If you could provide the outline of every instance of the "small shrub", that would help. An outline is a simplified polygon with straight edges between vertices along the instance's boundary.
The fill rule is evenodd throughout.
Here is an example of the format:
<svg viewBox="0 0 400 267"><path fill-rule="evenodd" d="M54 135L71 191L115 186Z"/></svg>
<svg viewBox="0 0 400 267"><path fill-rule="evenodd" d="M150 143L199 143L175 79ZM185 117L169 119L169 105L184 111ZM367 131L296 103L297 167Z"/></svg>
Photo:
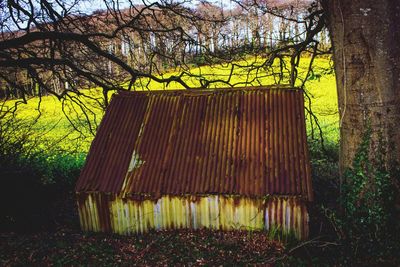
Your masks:
<svg viewBox="0 0 400 267"><path fill-rule="evenodd" d="M200 55L196 55L193 59L193 64L196 66L204 66L206 63L207 62L205 56L201 54Z"/></svg>
<svg viewBox="0 0 400 267"><path fill-rule="evenodd" d="M63 209L59 204L65 205L66 197L71 200L71 193L84 161L84 155L65 154L54 147L46 151L38 146L41 142L43 137L35 134L33 125L13 118L0 121L0 145L1 149L0 156L0 231L32 231L47 228L55 224L55 221L60 220L60 214Z"/></svg>
<svg viewBox="0 0 400 267"><path fill-rule="evenodd" d="M313 204L309 206L310 220L310 237L321 236L326 236L333 240L336 235L335 230L332 226L332 224L326 216L323 209L335 210L338 204L337 200L340 193L340 184L338 160L339 150L339 144L332 142L326 142L323 150L319 142L309 141L309 147L311 162L312 182L314 193L314 200Z"/></svg>
<svg viewBox="0 0 400 267"><path fill-rule="evenodd" d="M394 178L399 177L396 173L395 168L386 166L383 160L384 157L383 150L378 151L374 156L375 162L369 161L370 149L371 131L368 129L359 148L354 160L352 168L346 170L344 177L345 179L342 190L341 203L343 214L338 222L341 231L340 235L344 248L344 259L345 263L357 263L357 261L372 263L387 262L399 249L399 223L396 218L396 211Z"/></svg>
<svg viewBox="0 0 400 267"><path fill-rule="evenodd" d="M397 166L387 166L384 161L384 150L380 149L374 155L374 161L370 160L370 151L371 131L369 128L365 134L354 159L352 167L348 169L344 172L341 193L339 194L339 206L326 208L324 210L332 225L336 233L336 242L340 245L330 253L336 257L336 261L341 265L347 266L352 265L373 266L383 264L391 266L395 266L399 263L395 256L400 248L400 225L396 211L396 188L394 185L400 177Z"/></svg>
<svg viewBox="0 0 400 267"><path fill-rule="evenodd" d="M399 266L399 260L396 256L400 248L400 225L396 208L396 198L398 193L395 184L399 184L400 174L398 165L388 166L384 161L385 155L382 148L375 152L371 161L371 130L367 130L354 159L353 166L343 173L343 183L340 191L338 164L338 146L326 144L324 152L316 143L310 143L313 184L315 195L315 205L310 206L310 222L311 238L316 238L317 242L312 242L307 245L297 244L291 245L290 249L300 247L290 254L279 264L286 266Z"/></svg>

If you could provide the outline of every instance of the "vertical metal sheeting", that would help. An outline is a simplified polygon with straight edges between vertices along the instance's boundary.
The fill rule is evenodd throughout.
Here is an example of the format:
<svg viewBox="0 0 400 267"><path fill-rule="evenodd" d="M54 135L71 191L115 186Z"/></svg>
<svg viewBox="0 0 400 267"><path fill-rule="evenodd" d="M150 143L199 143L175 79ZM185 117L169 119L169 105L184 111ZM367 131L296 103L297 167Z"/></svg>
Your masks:
<svg viewBox="0 0 400 267"><path fill-rule="evenodd" d="M194 229L207 228L221 230L255 230L278 231L284 235L292 234L299 239L305 239L308 235L308 214L304 201L294 197L249 198L245 197L212 195L194 198L190 196L183 196L179 197L169 196L162 197L157 200L146 199L142 200L126 199L115 197L105 196L100 193L91 193L86 196L84 201L79 204L79 212L82 229L86 231L95 231L112 232L125 235L147 232L152 229L172 229L189 228ZM105 225L105 221L110 222Z"/></svg>

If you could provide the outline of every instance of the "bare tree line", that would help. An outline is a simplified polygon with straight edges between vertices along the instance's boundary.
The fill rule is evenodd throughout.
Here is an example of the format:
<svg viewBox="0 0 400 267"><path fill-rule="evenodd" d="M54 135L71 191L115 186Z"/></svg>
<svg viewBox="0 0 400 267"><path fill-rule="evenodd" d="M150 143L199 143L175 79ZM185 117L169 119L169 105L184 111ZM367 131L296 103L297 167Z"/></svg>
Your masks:
<svg viewBox="0 0 400 267"><path fill-rule="evenodd" d="M214 82L189 71L193 66L210 65L237 60L251 54L268 57L276 51L287 51L286 47L290 47L305 40L315 17L309 17L317 9L311 7L309 2L295 1L283 3L270 1L265 2L237 1L229 7L218 6L204 1L192 8L187 5L170 2L144 3L120 9L117 1L105 2L108 8L89 14L82 14L79 8L80 1L71 2L24 0L10 0L0 6L2 13L1 22L0 61L0 97L5 98L21 98L24 102L27 96L53 94L61 99L70 93L84 87L97 86L104 89L104 105L108 103L107 94L108 90L121 89L132 90L139 85L137 79L146 78L163 83L177 82L186 88L190 87L182 77L189 76L202 81L200 87L207 87ZM325 49L329 47L329 43L322 29L312 37ZM178 74L166 76L162 75L172 71ZM229 77L224 81L229 85Z"/></svg>
<svg viewBox="0 0 400 267"><path fill-rule="evenodd" d="M0 48L0 96L3 100L0 110L0 118L16 110L19 104L24 103L32 96L55 95L62 103L62 111L77 131L82 127L87 128L94 134L98 124L92 121L98 108L104 109L109 103L109 91L148 89L151 81L159 82L161 89L167 86L190 88L206 88L218 86L232 87L236 86L263 85L263 78L272 77L275 84L295 85L298 80L298 68L303 54L312 59L308 69L299 84L302 88L313 71L312 62L317 55L330 53L329 40L323 38L325 22L321 7L317 4L304 1L254 1L236 1L228 8L203 1L194 8L185 3L163 2L132 4L120 9L118 0L105 1L107 8L90 14L82 14L80 5L88 0L65 1L55 0L9 0L0 6L1 15L0 22L1 31ZM95 87L102 89L102 97L95 96L81 89ZM11 98L17 99L12 108L4 101ZM309 106L308 112L317 127L318 123ZM210 73L204 74L198 66L206 66ZM224 75L215 75L221 68L225 68ZM242 76L239 80L234 76L238 73Z"/></svg>

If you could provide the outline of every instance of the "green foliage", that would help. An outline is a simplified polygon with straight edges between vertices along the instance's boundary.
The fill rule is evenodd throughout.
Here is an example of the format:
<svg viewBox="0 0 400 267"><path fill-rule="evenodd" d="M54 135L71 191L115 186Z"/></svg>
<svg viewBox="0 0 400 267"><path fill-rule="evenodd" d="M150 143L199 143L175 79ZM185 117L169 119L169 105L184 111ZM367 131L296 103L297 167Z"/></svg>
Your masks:
<svg viewBox="0 0 400 267"><path fill-rule="evenodd" d="M318 205L322 205L325 207L333 208L337 205L336 200L339 194L339 166L338 162L339 158L339 143L330 141L324 143L324 149L318 141L308 139L311 164L312 179L315 198L315 202ZM311 223L315 220L318 225L325 216L321 216L320 211L315 209L317 205L314 205L310 208L315 212L310 215Z"/></svg>
<svg viewBox="0 0 400 267"><path fill-rule="evenodd" d="M292 229L288 230L290 231L283 229L281 225L276 225L274 224L270 226L267 232L267 235L270 240L275 240L279 242L281 242L285 244L289 244L289 245L298 241L298 237L297 239L296 234Z"/></svg>
<svg viewBox="0 0 400 267"><path fill-rule="evenodd" d="M369 128L365 134L354 159L353 166L344 172L342 187L339 183L338 156L338 143L330 142L325 142L325 149L322 149L319 143L309 139L312 170L313 186L315 194L315 204L309 207L311 239L315 237L316 241L296 242L287 246L287 256L277 263L282 266L399 266L399 260L396 256L400 248L400 227L398 211L396 209L396 188L395 184L399 184L400 174L397 166L386 166L384 144L379 145L377 151L371 152L371 131Z"/></svg>
<svg viewBox="0 0 400 267"><path fill-rule="evenodd" d="M399 177L391 167L385 165L383 148L374 154L374 161L370 160L371 153L370 149L371 135L370 127L365 134L355 157L352 168L345 171L340 202L342 214L332 217L337 227L340 240L344 247L342 251L343 255L343 260L345 264L365 263L372 264L377 264L384 260L390 263L392 255L395 255L400 247L399 224L396 215L395 191L394 180Z"/></svg>
<svg viewBox="0 0 400 267"><path fill-rule="evenodd" d="M46 150L37 145L42 142L46 142L43 135L37 135L37 127L35 130L35 122L27 122L11 117L0 121L0 184L0 226L0 230L29 231L47 227L60 217L58 203L62 202L64 197L72 191L84 161L85 154L75 154L67 153L56 146L50 147Z"/></svg>
<svg viewBox="0 0 400 267"><path fill-rule="evenodd" d="M75 178L79 176L80 170L83 165L86 156L83 152L76 155L72 154L66 154L55 151L51 152L43 152L35 156L37 157L29 159L28 165L35 169L36 172L40 175L42 184L44 185L51 184L56 184L59 186L67 186L67 188L73 188L75 182Z"/></svg>
<svg viewBox="0 0 400 267"><path fill-rule="evenodd" d="M207 60L204 55L200 55L202 54L195 56L193 60L193 64L196 66L202 66L206 65L207 61Z"/></svg>
<svg viewBox="0 0 400 267"><path fill-rule="evenodd" d="M43 131L47 131L37 127L37 121L33 120L22 120L14 117L10 117L0 121L0 170L4 172L26 171L35 176L39 176L43 185L50 184L60 183L71 186L72 184L69 177L76 177L85 160L86 154L81 152L77 153L69 152L62 149L53 142L49 141Z"/></svg>

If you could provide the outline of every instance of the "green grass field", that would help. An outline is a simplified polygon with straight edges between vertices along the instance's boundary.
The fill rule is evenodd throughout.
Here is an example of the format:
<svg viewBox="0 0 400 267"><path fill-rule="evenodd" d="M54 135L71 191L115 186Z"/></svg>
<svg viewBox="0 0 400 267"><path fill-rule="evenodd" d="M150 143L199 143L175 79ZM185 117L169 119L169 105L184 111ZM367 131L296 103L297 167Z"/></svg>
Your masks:
<svg viewBox="0 0 400 267"><path fill-rule="evenodd" d="M100 122L104 112L98 103L102 103L102 95L99 89L83 90L84 96L69 95L65 101L60 101L51 95L40 98L30 98L27 104L19 104L16 114L16 118L27 122L37 119L37 123L33 126L37 135L42 139L39 145L42 149L59 148L67 152L77 152L86 154L94 137L96 127ZM311 102L305 98L307 108L311 104L312 111L317 117L324 134L324 140L331 142L338 142L338 124L337 101L335 77L330 66L330 61L325 58L317 58L314 63L314 74L310 76L306 84L306 90ZM277 76L264 74L259 70L250 70L252 64L259 64L262 59L252 59L248 61L234 62L242 67L234 67L230 78L231 65L217 65L194 68L190 70L191 75L184 75L183 79L190 87L199 87L200 83L197 76L201 76L211 80L218 80L228 81L236 86L250 85L254 86L275 84ZM141 80L135 85L135 90L160 90L183 89L182 85L173 82L168 85L146 80ZM304 79L310 58L301 58L298 77ZM228 86L223 82L217 82L210 86L214 88ZM308 131L311 135L310 115L307 119ZM288 74L284 74L282 84L288 83ZM15 104L15 100L6 102L10 109ZM178 73L171 72L164 75L164 78Z"/></svg>

